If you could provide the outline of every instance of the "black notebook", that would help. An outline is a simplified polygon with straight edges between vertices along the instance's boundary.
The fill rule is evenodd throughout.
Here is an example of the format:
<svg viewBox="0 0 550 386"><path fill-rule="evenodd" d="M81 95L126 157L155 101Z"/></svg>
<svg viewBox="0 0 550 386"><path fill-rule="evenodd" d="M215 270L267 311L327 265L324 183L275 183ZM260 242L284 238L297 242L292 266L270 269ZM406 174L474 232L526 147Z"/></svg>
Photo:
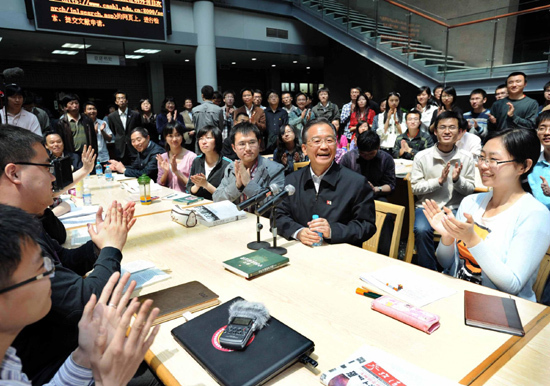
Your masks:
<svg viewBox="0 0 550 386"><path fill-rule="evenodd" d="M310 340L273 317L269 320L268 325L261 330L257 331L246 348L242 351L223 351L218 341L219 336L228 322L228 311L230 304L243 298L237 297L173 329L172 334L178 342L219 384L231 386L261 385L296 362L303 356L312 353L314 349L314 343Z"/></svg>

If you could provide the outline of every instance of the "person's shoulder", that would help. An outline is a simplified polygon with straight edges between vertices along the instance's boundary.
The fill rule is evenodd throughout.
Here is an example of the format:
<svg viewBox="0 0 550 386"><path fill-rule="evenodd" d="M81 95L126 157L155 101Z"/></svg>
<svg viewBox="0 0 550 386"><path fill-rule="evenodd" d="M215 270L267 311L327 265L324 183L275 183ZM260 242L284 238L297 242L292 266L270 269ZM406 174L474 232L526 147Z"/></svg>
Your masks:
<svg viewBox="0 0 550 386"><path fill-rule="evenodd" d="M520 206L519 212L528 215L533 216L541 221L540 225L543 226L543 223L548 225L550 228L550 212L548 208L541 202L536 199L532 194L526 193L519 202Z"/></svg>
<svg viewBox="0 0 550 386"><path fill-rule="evenodd" d="M462 160L464 163L464 161L469 162L471 161L473 164L473 159L471 153L472 152L465 151L467 150L457 148L457 151L456 156ZM475 134L471 134L474 136L475 136Z"/></svg>
<svg viewBox="0 0 550 386"><path fill-rule="evenodd" d="M230 159L224 156L222 158L222 163L227 164L233 164L233 160ZM202 155L203 154L199 155L202 156Z"/></svg>
<svg viewBox="0 0 550 386"><path fill-rule="evenodd" d="M533 106L536 106L538 112L539 106L539 105L537 101L527 96L526 95L523 99L525 104L529 104Z"/></svg>
<svg viewBox="0 0 550 386"><path fill-rule="evenodd" d="M165 149L161 146L156 143L151 141L152 145L152 152L155 154L162 154L167 153L166 149Z"/></svg>
<svg viewBox="0 0 550 386"><path fill-rule="evenodd" d="M366 178L361 174L354 171L348 168L341 166L337 164L332 166L333 167L337 167L340 178L341 179L345 180L346 184L345 190L349 188L350 187L346 185L349 183L363 184L366 182Z"/></svg>
<svg viewBox="0 0 550 386"><path fill-rule="evenodd" d="M277 162L268 159L260 155L259 157L263 161L259 161L259 165L263 165L267 168L271 175L272 174L276 174L280 172L280 171L284 169L283 165Z"/></svg>
<svg viewBox="0 0 550 386"><path fill-rule="evenodd" d="M433 153L435 145L432 147L431 147L424 149L417 153L415 157L413 162L415 163L419 162L423 159L427 157L433 157Z"/></svg>

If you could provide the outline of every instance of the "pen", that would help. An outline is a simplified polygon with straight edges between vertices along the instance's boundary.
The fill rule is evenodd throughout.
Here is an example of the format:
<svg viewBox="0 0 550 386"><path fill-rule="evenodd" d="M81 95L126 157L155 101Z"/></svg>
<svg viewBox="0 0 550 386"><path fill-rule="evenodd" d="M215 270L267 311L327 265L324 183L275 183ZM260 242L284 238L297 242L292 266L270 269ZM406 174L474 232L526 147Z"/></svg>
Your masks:
<svg viewBox="0 0 550 386"><path fill-rule="evenodd" d="M357 288L356 291L357 294L374 299L376 299L382 296L383 295L379 294L365 290L361 288Z"/></svg>

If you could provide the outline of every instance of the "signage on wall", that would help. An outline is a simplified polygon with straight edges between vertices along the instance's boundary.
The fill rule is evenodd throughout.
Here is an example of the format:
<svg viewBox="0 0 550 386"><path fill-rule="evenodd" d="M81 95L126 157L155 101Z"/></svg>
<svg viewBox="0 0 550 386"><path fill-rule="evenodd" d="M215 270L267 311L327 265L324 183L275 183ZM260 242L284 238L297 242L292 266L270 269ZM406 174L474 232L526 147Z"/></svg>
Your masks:
<svg viewBox="0 0 550 386"><path fill-rule="evenodd" d="M145 40L166 40L165 23L165 0L33 0L36 28L40 30L92 35Z"/></svg>

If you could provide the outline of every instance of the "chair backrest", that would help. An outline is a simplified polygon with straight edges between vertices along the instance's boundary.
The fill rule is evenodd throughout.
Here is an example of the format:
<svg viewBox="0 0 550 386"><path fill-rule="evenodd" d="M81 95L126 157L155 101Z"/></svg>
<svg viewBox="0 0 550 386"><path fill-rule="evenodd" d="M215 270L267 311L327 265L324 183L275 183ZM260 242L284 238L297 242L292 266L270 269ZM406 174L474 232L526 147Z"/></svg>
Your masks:
<svg viewBox="0 0 550 386"><path fill-rule="evenodd" d="M375 223L377 228L376 233L367 241L363 243L363 248L374 252L378 252L378 248L381 235L382 227L387 215L391 214L395 215L395 222L390 245L389 257L398 258L398 253L401 231L404 217L405 207L375 200L376 219Z"/></svg>
<svg viewBox="0 0 550 386"><path fill-rule="evenodd" d="M411 185L411 177L410 172L404 179L407 184L408 207L409 217L409 227L405 257L405 262L411 263L414 251L415 243L414 231L415 213L415 200Z"/></svg>
<svg viewBox="0 0 550 386"><path fill-rule="evenodd" d="M549 248L542 260L540 264L538 274L535 282L533 286L533 289L535 293L537 301L540 302L543 291L548 278L550 274L550 248Z"/></svg>
<svg viewBox="0 0 550 386"><path fill-rule="evenodd" d="M294 165L294 171L296 171L301 168L308 166L310 163L310 161L305 161L303 162L295 162Z"/></svg>

